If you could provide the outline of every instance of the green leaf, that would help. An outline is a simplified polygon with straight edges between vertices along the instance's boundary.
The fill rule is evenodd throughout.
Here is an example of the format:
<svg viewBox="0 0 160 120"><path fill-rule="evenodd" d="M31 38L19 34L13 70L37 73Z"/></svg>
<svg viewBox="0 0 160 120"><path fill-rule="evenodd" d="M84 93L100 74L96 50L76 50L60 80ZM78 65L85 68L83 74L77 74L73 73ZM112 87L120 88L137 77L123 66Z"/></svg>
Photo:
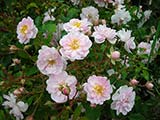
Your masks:
<svg viewBox="0 0 160 120"><path fill-rule="evenodd" d="M145 117L142 115L138 113L139 114L132 114L129 116L129 120L145 120Z"/></svg>
<svg viewBox="0 0 160 120"><path fill-rule="evenodd" d="M27 68L25 74L26 72L26 76L30 76L36 74L38 71L39 73L39 71L36 66L32 66L34 67L29 67Z"/></svg>
<svg viewBox="0 0 160 120"><path fill-rule="evenodd" d="M101 49L103 53L104 51L105 50L107 46L104 44L102 44L100 49Z"/></svg>
<svg viewBox="0 0 160 120"><path fill-rule="evenodd" d="M82 117L78 120L90 120L86 117Z"/></svg>
<svg viewBox="0 0 160 120"><path fill-rule="evenodd" d="M42 25L42 29L45 33L46 32L52 33L56 31L56 25L51 21L49 21L45 23Z"/></svg>
<svg viewBox="0 0 160 120"><path fill-rule="evenodd" d="M77 120L80 115L81 111L83 107L81 104L76 108L76 109L73 114L73 120Z"/></svg>
<svg viewBox="0 0 160 120"><path fill-rule="evenodd" d="M82 105L86 108L86 115L85 116L90 120L95 120L99 119L99 118L101 114L101 109L98 105L96 108L89 107L91 106L87 104L86 105Z"/></svg>
<svg viewBox="0 0 160 120"><path fill-rule="evenodd" d="M148 71L144 70L142 72L142 76L146 79L144 80L149 80L149 75Z"/></svg>
<svg viewBox="0 0 160 120"><path fill-rule="evenodd" d="M79 10L74 8L72 8L68 11L67 16L68 20L69 19L73 18L78 17L79 13Z"/></svg>
<svg viewBox="0 0 160 120"><path fill-rule="evenodd" d="M160 21L159 21L157 29L154 40L153 41L151 48L150 54L148 60L148 66L151 58L151 56L152 56L156 45L156 41L157 41L160 35L159 36L160 30Z"/></svg>
<svg viewBox="0 0 160 120"><path fill-rule="evenodd" d="M17 52L18 56L25 59L29 59L29 57L27 53L25 51L21 50Z"/></svg>
<svg viewBox="0 0 160 120"><path fill-rule="evenodd" d="M42 17L41 16L37 16L35 20L36 27L40 28L40 27L42 23Z"/></svg>
<svg viewBox="0 0 160 120"><path fill-rule="evenodd" d="M1 109L0 111L0 120L5 120L5 116L3 111Z"/></svg>
<svg viewBox="0 0 160 120"><path fill-rule="evenodd" d="M125 80L127 76L127 72L123 70L121 76L122 74L122 79Z"/></svg>
<svg viewBox="0 0 160 120"><path fill-rule="evenodd" d="M69 118L69 111L65 110L66 111L63 111L61 115L60 120L68 120Z"/></svg>
<svg viewBox="0 0 160 120"><path fill-rule="evenodd" d="M27 5L27 9L34 8L38 8L37 4L33 2Z"/></svg>
<svg viewBox="0 0 160 120"><path fill-rule="evenodd" d="M2 103L3 99L0 95L0 105Z"/></svg>

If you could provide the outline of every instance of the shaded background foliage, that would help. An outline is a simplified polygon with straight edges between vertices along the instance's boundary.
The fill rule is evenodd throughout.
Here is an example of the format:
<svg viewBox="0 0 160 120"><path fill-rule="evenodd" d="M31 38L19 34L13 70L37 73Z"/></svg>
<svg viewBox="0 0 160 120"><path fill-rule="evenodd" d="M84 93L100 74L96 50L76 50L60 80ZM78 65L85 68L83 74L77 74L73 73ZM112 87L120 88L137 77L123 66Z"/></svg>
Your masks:
<svg viewBox="0 0 160 120"><path fill-rule="evenodd" d="M136 74L142 83L146 81L144 78L148 76L147 80L152 78L154 81L154 90L150 91L140 87L136 89L137 96L136 104L133 110L126 116L116 116L114 112L105 108L110 108L111 100L102 107L90 108L88 102L84 102L78 106L74 101L72 106L71 103L69 103L58 105L52 102L51 103L50 95L46 92L45 88L46 88L45 82L47 77L41 74L38 70L35 64L37 57L38 51L43 44L50 45L51 38L53 37L51 33L55 32L56 28L55 24L59 22L66 22L73 18L78 18L81 11L81 7L85 7L91 5L95 5L92 0L82 0L82 6L76 6L72 5L69 0L48 0L44 2L44 0L1 0L0 3L0 71L0 105L3 101L1 95L17 88L17 86L24 86L29 92L23 96L22 100L26 101L30 106L25 116L28 116L34 113L35 120L62 119L69 119L70 114L73 114L73 119L88 120L95 120L99 118L101 120L108 120L112 119L119 120L128 120L146 120L144 119L153 120L160 120L160 82L160 51L153 62L149 65L149 69L145 66L138 62L134 67L134 62L132 68L126 72L125 68L114 68L122 72L122 79L131 78ZM107 75L106 71L107 66L101 63L109 62L103 55L105 48L104 44L99 47L102 49L95 49L98 47L96 45L91 48L91 52L96 54L91 54L83 61L76 61L68 66L67 70L72 74L77 76L80 83L84 83L90 74ZM35 41L31 41L31 45L27 45L25 46L18 43L16 32L16 28L18 23L22 18L27 16L31 16L35 21L35 23L39 30L39 34L37 39ZM145 23L145 27L141 28L133 33L136 37L137 41L143 40L150 30L150 27L154 25L157 29L158 22L160 19L160 0L153 0L153 4L149 6L149 0L132 0L131 3L136 6L143 5L143 10L152 9L152 15L150 20ZM55 7L57 8L53 14L57 19L53 22L49 23L49 25L42 25L43 15L49 8L53 8ZM0 119L5 119L9 120L15 119L8 116L8 110L0 109ZM21 64L17 65L16 67L10 66L12 62L12 58L18 58L21 60ZM105 16L111 13L102 8L98 8L102 10L100 13L106 20L110 21L110 19ZM44 40L44 38L41 33L47 30L49 31L49 37ZM10 45L16 45L20 50L18 51L10 51ZM135 30L134 22L130 24L131 28ZM83 108L87 108L85 112L80 112ZM119 76L112 77L113 81ZM93 58L97 58L96 62ZM143 74L141 78L140 72ZM137 68L144 68L143 70ZM135 61L137 58L135 55ZM122 83L117 85L120 86Z"/></svg>

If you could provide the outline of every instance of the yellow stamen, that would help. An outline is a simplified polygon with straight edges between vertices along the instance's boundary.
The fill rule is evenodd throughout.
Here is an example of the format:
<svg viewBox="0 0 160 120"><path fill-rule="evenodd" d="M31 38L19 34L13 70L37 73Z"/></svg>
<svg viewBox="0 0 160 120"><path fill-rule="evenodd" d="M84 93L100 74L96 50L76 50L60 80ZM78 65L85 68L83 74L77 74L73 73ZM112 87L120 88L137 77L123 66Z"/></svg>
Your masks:
<svg viewBox="0 0 160 120"><path fill-rule="evenodd" d="M100 85L95 85L94 87L94 91L97 92L95 93L102 96L103 94L104 88Z"/></svg>
<svg viewBox="0 0 160 120"><path fill-rule="evenodd" d="M81 22L76 22L72 24L74 25L73 26L77 27L78 29L81 25Z"/></svg>
<svg viewBox="0 0 160 120"><path fill-rule="evenodd" d="M76 50L80 47L80 43L79 43L78 39L73 39L69 45L72 50Z"/></svg>
<svg viewBox="0 0 160 120"><path fill-rule="evenodd" d="M51 59L49 59L48 62L49 65L53 65L57 62L55 60Z"/></svg>
<svg viewBox="0 0 160 120"><path fill-rule="evenodd" d="M28 27L27 25L23 25L20 30L20 31L22 34L26 34Z"/></svg>

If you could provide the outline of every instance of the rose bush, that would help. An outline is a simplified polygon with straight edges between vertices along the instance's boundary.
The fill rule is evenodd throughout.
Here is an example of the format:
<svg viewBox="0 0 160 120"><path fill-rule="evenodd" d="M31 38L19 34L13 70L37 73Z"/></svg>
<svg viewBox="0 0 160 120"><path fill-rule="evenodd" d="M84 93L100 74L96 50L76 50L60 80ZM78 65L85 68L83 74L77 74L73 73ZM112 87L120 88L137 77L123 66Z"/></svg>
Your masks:
<svg viewBox="0 0 160 120"><path fill-rule="evenodd" d="M160 24L156 7L160 2L158 1L137 2L130 0L50 0L45 2L41 0L29 2L14 1L10 3L8 0L0 2L6 6L6 8L2 6L0 17L2 26L0 29L1 33L0 72L0 101L1 105L0 114L0 120L10 120L14 119L19 120L23 119L30 120L95 120L125 119L126 120L146 120L144 119L156 120L160 119L160 106L159 102L160 96L160 63L159 59L160 51Z"/></svg>

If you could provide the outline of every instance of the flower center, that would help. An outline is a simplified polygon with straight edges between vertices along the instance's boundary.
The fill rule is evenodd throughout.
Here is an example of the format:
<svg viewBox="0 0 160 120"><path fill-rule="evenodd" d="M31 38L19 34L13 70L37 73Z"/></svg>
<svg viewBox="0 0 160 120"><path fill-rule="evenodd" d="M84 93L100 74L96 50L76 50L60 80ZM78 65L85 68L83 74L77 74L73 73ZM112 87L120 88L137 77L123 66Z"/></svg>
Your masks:
<svg viewBox="0 0 160 120"><path fill-rule="evenodd" d="M49 59L48 62L49 65L53 65L57 62L55 60L51 59Z"/></svg>
<svg viewBox="0 0 160 120"><path fill-rule="evenodd" d="M69 46L72 50L76 50L80 47L80 43L79 43L78 39L73 39L69 45Z"/></svg>
<svg viewBox="0 0 160 120"><path fill-rule="evenodd" d="M59 89L62 93L62 94L67 95L69 95L70 91L71 91L69 87L70 86L68 86L64 84L62 85L61 86L60 84Z"/></svg>
<svg viewBox="0 0 160 120"><path fill-rule="evenodd" d="M27 25L23 25L20 30L20 31L22 34L26 34L28 27Z"/></svg>
<svg viewBox="0 0 160 120"><path fill-rule="evenodd" d="M102 96L104 89L101 85L95 85L94 87L94 91L97 92L95 93Z"/></svg>
<svg viewBox="0 0 160 120"><path fill-rule="evenodd" d="M78 29L81 25L81 22L76 22L72 24L74 25L73 26L77 27Z"/></svg>

